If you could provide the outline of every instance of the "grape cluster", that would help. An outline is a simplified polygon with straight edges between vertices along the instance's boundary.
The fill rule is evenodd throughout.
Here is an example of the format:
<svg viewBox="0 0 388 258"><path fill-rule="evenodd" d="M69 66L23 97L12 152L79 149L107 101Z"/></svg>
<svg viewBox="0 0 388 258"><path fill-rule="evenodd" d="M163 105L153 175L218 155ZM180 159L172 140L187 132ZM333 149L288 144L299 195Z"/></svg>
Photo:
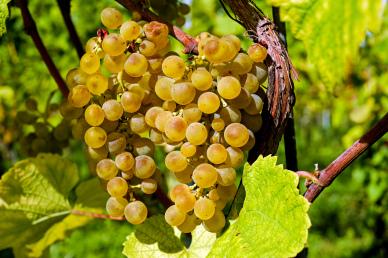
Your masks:
<svg viewBox="0 0 388 258"><path fill-rule="evenodd" d="M121 13L112 8L105 8L101 14L101 21L111 32L91 39L86 44L86 54L81 58L79 67L69 71L66 80L71 91L65 104L66 116L73 119L73 137L84 139L90 160L94 161L97 175L107 182L106 187L110 197L106 203L107 212L113 216L124 216L132 224L142 223L147 217L147 208L139 197L155 193L158 186L157 174L158 168L153 158L156 146L163 146L166 151L165 165L179 183L170 192L170 197L174 204L165 211L166 222L184 232L191 232L201 222L209 232L217 232L225 226L225 218L222 211L228 201L232 200L236 191L236 169L242 165L245 151L249 151L255 143L254 133L260 129L263 102L258 93L261 83L266 79L267 69L262 62L266 56L266 48L253 44L246 53L241 52L240 41L236 36L229 35L219 38L204 32L197 37L199 54L186 60L169 50L168 27L158 22L145 22L123 21Z"/></svg>
<svg viewBox="0 0 388 258"><path fill-rule="evenodd" d="M159 16L165 20L167 21L171 21L178 26L183 26L185 23L185 18L184 16L188 14L190 11L190 6L182 2L174 0L149 0L149 6L153 12L154 12Z"/></svg>

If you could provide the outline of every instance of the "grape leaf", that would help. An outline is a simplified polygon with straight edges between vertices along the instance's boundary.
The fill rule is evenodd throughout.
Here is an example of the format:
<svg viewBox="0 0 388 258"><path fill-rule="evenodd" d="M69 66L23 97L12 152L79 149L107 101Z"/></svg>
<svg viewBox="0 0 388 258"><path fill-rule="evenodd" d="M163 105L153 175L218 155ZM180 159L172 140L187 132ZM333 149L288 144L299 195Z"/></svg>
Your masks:
<svg viewBox="0 0 388 258"><path fill-rule="evenodd" d="M163 215L157 215L147 219L144 223L136 227L136 231L127 237L127 239L124 243L124 247L123 254L128 257L146 258L150 257L167 258L179 257L184 258L184 257L191 258L201 258L206 256L216 238L215 234L207 232L202 226L198 226L192 233L192 241L190 247L187 249L178 237L178 230L175 230L166 223Z"/></svg>
<svg viewBox="0 0 388 258"><path fill-rule="evenodd" d="M0 240L0 249L14 247L16 257L40 257L46 247L56 241L64 238L66 231L84 225L89 219L70 214L73 209L83 209L91 211L101 211L99 207L103 206L102 200L106 200L106 195L100 193L98 180L94 179L80 184L75 191L78 196L74 208L68 199L79 179L77 170L74 164L57 155L47 154L42 154L37 157L24 160L17 163L6 173L2 177L0 181Z"/></svg>
<svg viewBox="0 0 388 258"><path fill-rule="evenodd" d="M7 7L8 3L12 0L2 0L0 3L0 38L5 32L6 34L6 28L5 24L6 20L7 19L9 15L8 6Z"/></svg>
<svg viewBox="0 0 388 258"><path fill-rule="evenodd" d="M298 252L302 250L307 240L308 229L311 224L307 213L309 205L306 199L300 195L297 188L298 178L296 174L276 165L276 157L269 157L263 158L261 155L252 166L246 165L243 176L243 182L246 192L246 198L238 219L227 229L221 237L217 239L208 257L241 257L242 253L244 257L294 257Z"/></svg>
<svg viewBox="0 0 388 258"><path fill-rule="evenodd" d="M326 86L332 87L341 82L348 72L351 67L352 63L357 62L358 50L368 31L376 34L380 29L382 21L384 6L384 1L372 0L356 0L352 1L344 0L313 0L309 1L297 0L290 1L276 0L267 0L267 3L281 7L281 17L283 21L289 22L292 34L298 39L302 40L305 46L309 60L314 66Z"/></svg>

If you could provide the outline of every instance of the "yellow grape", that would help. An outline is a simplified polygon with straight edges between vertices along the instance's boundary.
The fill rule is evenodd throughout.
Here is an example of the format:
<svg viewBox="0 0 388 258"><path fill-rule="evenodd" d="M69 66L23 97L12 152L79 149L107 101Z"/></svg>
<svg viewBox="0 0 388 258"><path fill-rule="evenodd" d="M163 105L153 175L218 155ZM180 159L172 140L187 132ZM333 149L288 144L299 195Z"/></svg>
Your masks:
<svg viewBox="0 0 388 258"><path fill-rule="evenodd" d="M203 51L204 54L207 60L212 63L220 63L225 61L229 61L230 60L226 60L229 58L228 53L230 50L227 43L223 40L221 40L217 38L213 38L209 40L208 40L204 46Z"/></svg>
<svg viewBox="0 0 388 258"><path fill-rule="evenodd" d="M186 158L194 156L196 152L196 146L190 143L190 142L186 142L183 144L182 145L180 149L180 153L181 152L183 156L188 157Z"/></svg>
<svg viewBox="0 0 388 258"><path fill-rule="evenodd" d="M156 21L151 21L153 22L148 23L143 26L143 29L147 39L155 43L158 47L160 49L164 48L168 43L168 29L167 25L164 24Z"/></svg>
<svg viewBox="0 0 388 258"><path fill-rule="evenodd" d="M147 40L143 40L141 44L139 45L139 49L140 53L147 57L149 57L155 55L157 51L157 49L155 45L152 41Z"/></svg>
<svg viewBox="0 0 388 258"><path fill-rule="evenodd" d="M142 99L140 95L136 93L128 91L126 91L122 94L121 99L121 103L123 110L129 113L133 113L138 111L140 108L142 103Z"/></svg>
<svg viewBox="0 0 388 258"><path fill-rule="evenodd" d="M184 140L187 126L186 122L182 117L176 116L177 117L173 117L168 120L165 126L165 133L168 138L172 141L178 142Z"/></svg>
<svg viewBox="0 0 388 258"><path fill-rule="evenodd" d="M187 166L186 169L180 172L176 173L174 173L175 176L177 181L184 184L187 184L192 182L192 178L193 167L191 166Z"/></svg>
<svg viewBox="0 0 388 258"><path fill-rule="evenodd" d="M148 212L147 208L143 202L139 201L132 201L134 202L130 202L125 208L124 213L126 220L132 224L136 224L135 225L143 223L147 217Z"/></svg>
<svg viewBox="0 0 388 258"><path fill-rule="evenodd" d="M148 62L145 56L139 53L132 53L127 59L124 65L124 69L127 74L133 77L140 77L144 75L148 68Z"/></svg>
<svg viewBox="0 0 388 258"><path fill-rule="evenodd" d="M88 75L80 69L76 68L74 68L69 71L66 76L66 83L69 89L71 89L76 86L79 85L85 85Z"/></svg>
<svg viewBox="0 0 388 258"><path fill-rule="evenodd" d="M165 164L167 168L171 171L176 173L185 170L188 164L186 157L182 155L183 154L179 151L173 151L169 153L168 153L165 158Z"/></svg>
<svg viewBox="0 0 388 258"><path fill-rule="evenodd" d="M132 142L133 154L138 155L136 156L141 155L154 156L155 149L155 145L154 144L149 138L140 137L138 138L134 138Z"/></svg>
<svg viewBox="0 0 388 258"><path fill-rule="evenodd" d="M192 123L187 127L186 133L186 137L189 142L194 145L199 145L204 144L207 138L208 134L206 127L203 124L196 122Z"/></svg>
<svg viewBox="0 0 388 258"><path fill-rule="evenodd" d="M258 43L254 43L256 44L252 44L248 49L247 52L250 58L255 62L263 62L266 58L267 54L267 50L265 47Z"/></svg>
<svg viewBox="0 0 388 258"><path fill-rule="evenodd" d="M135 158L135 173L136 177L143 179L151 177L154 173L156 169L156 165L154 161L151 157L144 155L140 155Z"/></svg>
<svg viewBox="0 0 388 258"><path fill-rule="evenodd" d="M122 23L123 22L123 18L121 12L114 8L109 7L104 9L103 9L100 16L102 24L109 29L115 29L119 27Z"/></svg>
<svg viewBox="0 0 388 258"><path fill-rule="evenodd" d="M155 106L147 110L147 112L145 114L145 122L151 127L155 127L155 121L157 116L160 112L164 111L161 107Z"/></svg>
<svg viewBox="0 0 388 258"><path fill-rule="evenodd" d="M177 105L174 101L171 100L167 100L163 102L162 107L165 110L173 112L176 109Z"/></svg>
<svg viewBox="0 0 388 258"><path fill-rule="evenodd" d="M209 191L207 196L208 196L209 199L215 201L219 200L220 198L218 194L217 189L213 189Z"/></svg>
<svg viewBox="0 0 388 258"><path fill-rule="evenodd" d="M123 171L129 171L134 167L135 161L134 157L133 156L130 152L122 152L115 157L115 163L117 167L118 168Z"/></svg>
<svg viewBox="0 0 388 258"><path fill-rule="evenodd" d="M145 118L143 114L139 113L137 114L136 114L130 118L129 123L131 131L137 134L140 134L148 130L149 129L145 121Z"/></svg>
<svg viewBox="0 0 388 258"><path fill-rule="evenodd" d="M245 108L244 109L245 112L250 115L255 115L260 114L263 108L264 103L263 102L263 101L259 96L255 94L251 94L252 99L251 100L249 105Z"/></svg>
<svg viewBox="0 0 388 258"><path fill-rule="evenodd" d="M98 55L99 58L103 58L105 54L103 50L102 51L101 43L100 43L98 38L96 37L91 37L87 42L85 46L85 52L88 53L92 53Z"/></svg>
<svg viewBox="0 0 388 258"><path fill-rule="evenodd" d="M156 144L162 144L164 142L163 135L161 132L156 129L152 128L151 127L149 137L151 141L155 143Z"/></svg>
<svg viewBox="0 0 388 258"><path fill-rule="evenodd" d="M87 149L88 157L94 160L98 160L97 161L101 160L105 158L107 158L108 154L108 148L107 150L106 146L103 146L99 148L94 148L88 147Z"/></svg>
<svg viewBox="0 0 388 258"><path fill-rule="evenodd" d="M165 215L165 219L168 224L172 226L177 226L183 223L186 217L186 213L177 208L177 206L176 205L172 205L166 210Z"/></svg>
<svg viewBox="0 0 388 258"><path fill-rule="evenodd" d="M181 57L173 55L171 55L164 59L162 65L162 70L165 75L171 78L175 79L179 79L184 75L186 68L184 61Z"/></svg>
<svg viewBox="0 0 388 258"><path fill-rule="evenodd" d="M152 74L160 74L162 70L162 65L163 59L159 57L150 57L152 58L148 58L149 68L149 72Z"/></svg>
<svg viewBox="0 0 388 258"><path fill-rule="evenodd" d="M115 33L111 33L111 34L105 36L102 42L102 47L105 53L111 56L118 56L122 54L123 54L126 49L127 46L125 40L119 35Z"/></svg>
<svg viewBox="0 0 388 258"><path fill-rule="evenodd" d="M142 180L141 185L141 191L146 194L153 194L157 189L157 181L155 179L149 178L147 179Z"/></svg>
<svg viewBox="0 0 388 258"><path fill-rule="evenodd" d="M224 133L224 137L227 143L233 147L241 147L245 145L248 142L249 138L249 134L247 128L243 125L239 123L232 123L226 127Z"/></svg>
<svg viewBox="0 0 388 258"><path fill-rule="evenodd" d="M159 98L160 98L163 100L172 100L171 92L171 88L172 88L174 84L174 80L167 77L161 76L157 81L155 85L155 92Z"/></svg>
<svg viewBox="0 0 388 258"><path fill-rule="evenodd" d="M99 70L100 66L100 60L98 56L96 54L92 53L86 53L81 57L80 64L80 69L84 72L88 74L93 74L97 72Z"/></svg>
<svg viewBox="0 0 388 258"><path fill-rule="evenodd" d="M96 73L91 75L90 75L87 80L86 85L88 89L92 94L96 95L100 95L105 92L108 88L108 79L104 76L102 74Z"/></svg>
<svg viewBox="0 0 388 258"><path fill-rule="evenodd" d="M248 73L247 72L246 77L243 87L251 94L256 93L259 88L259 81L257 77L253 74L252 73Z"/></svg>
<svg viewBox="0 0 388 258"><path fill-rule="evenodd" d="M97 126L101 125L104 120L105 116L105 114L103 110L99 105L95 104L92 104L88 106L85 111L84 116L87 123L92 126Z"/></svg>
<svg viewBox="0 0 388 258"><path fill-rule="evenodd" d="M175 199L175 204L179 210L180 210L186 213L191 211L192 210L193 210L196 200L194 194L190 193L186 193L184 194L178 195Z"/></svg>
<svg viewBox="0 0 388 258"><path fill-rule="evenodd" d="M194 100L196 93L196 91L191 82L182 82L180 83L176 83L172 86L171 91L171 95L173 100L178 104L182 105L186 105L190 103Z"/></svg>
<svg viewBox="0 0 388 258"><path fill-rule="evenodd" d="M182 194L189 194L190 192L190 188L185 184L179 184L172 188L172 189L169 194L170 199L174 202L175 202L176 197L177 197Z"/></svg>
<svg viewBox="0 0 388 258"><path fill-rule="evenodd" d="M89 103L91 96L91 95L88 89L85 85L78 85L76 86L70 90L70 92L68 96L68 101L70 105L74 107L79 108L83 107Z"/></svg>
<svg viewBox="0 0 388 258"><path fill-rule="evenodd" d="M261 129L262 123L262 118L260 114L256 115L250 115L244 112L242 116L242 124L243 124L253 132L257 132Z"/></svg>
<svg viewBox="0 0 388 258"><path fill-rule="evenodd" d="M222 131L224 129L225 125L225 123L223 119L219 117L219 114L218 117L213 118L212 122L211 123L211 128L212 126L213 130L218 131Z"/></svg>
<svg viewBox="0 0 388 258"><path fill-rule="evenodd" d="M243 53L240 53L233 59L232 66L236 73L240 75L243 74L248 73L252 68L253 62L247 54Z"/></svg>
<svg viewBox="0 0 388 258"><path fill-rule="evenodd" d="M216 210L214 214L210 219L206 220L203 221L203 224L206 230L210 232L216 233L220 231L224 228L226 222L224 214L219 210Z"/></svg>
<svg viewBox="0 0 388 258"><path fill-rule="evenodd" d="M158 114L157 115L155 121L155 126L159 131L163 132L165 131L165 127L168 120L173 117L172 112L168 111L163 111Z"/></svg>
<svg viewBox="0 0 388 258"><path fill-rule="evenodd" d="M118 73L122 71L126 60L126 55L124 54L120 54L122 55L115 56L105 55L103 63L105 68L110 72L113 73Z"/></svg>
<svg viewBox="0 0 388 258"><path fill-rule="evenodd" d="M116 217L119 217L124 215L124 210L128 202L127 200L121 197L110 197L107 201L106 205L106 209L109 215Z"/></svg>
<svg viewBox="0 0 388 258"><path fill-rule="evenodd" d="M192 178L196 185L200 187L201 188L208 188L212 186L216 183L218 175L217 171L215 167L207 163L202 163L195 168L193 172Z"/></svg>
<svg viewBox="0 0 388 258"><path fill-rule="evenodd" d="M252 98L251 97L250 93L245 88L241 88L240 94L235 98L228 101L226 102L230 105L238 109L243 109L247 107L250 103Z"/></svg>
<svg viewBox="0 0 388 258"><path fill-rule="evenodd" d="M112 100L108 100L103 103L102 108L105 114L106 119L113 121L119 120L123 114L124 111L122 106L118 101L111 99Z"/></svg>
<svg viewBox="0 0 388 258"><path fill-rule="evenodd" d="M114 161L113 161L110 159L101 159L97 164L96 171L98 176L103 179L105 180L109 180L113 178L117 175L118 171L117 167L115 165Z"/></svg>
<svg viewBox="0 0 388 258"><path fill-rule="evenodd" d="M223 165L217 168L218 176L218 177L217 181L220 185L227 186L234 184L236 179L236 172L234 168L226 166L227 165Z"/></svg>
<svg viewBox="0 0 388 258"><path fill-rule="evenodd" d="M214 143L210 145L207 150L207 156L208 160L214 164L220 164L226 161L227 157L227 152L225 148L222 144L216 143Z"/></svg>
<svg viewBox="0 0 388 258"><path fill-rule="evenodd" d="M235 77L231 76L225 76L220 79L217 84L217 90L221 97L225 99L233 99L237 97L240 94L241 88L240 82Z"/></svg>
<svg viewBox="0 0 388 258"><path fill-rule="evenodd" d="M202 111L199 109L197 104L193 103L186 105L183 109L183 117L188 124L192 124L191 123L200 121L202 117Z"/></svg>
<svg viewBox="0 0 388 258"><path fill-rule="evenodd" d="M85 133L84 139L87 145L92 148L98 148L102 147L105 143L107 139L107 135L105 131L101 128L99 127L90 127Z"/></svg>
<svg viewBox="0 0 388 258"><path fill-rule="evenodd" d="M127 194L128 189L128 185L126 180L121 177L115 177L111 179L110 179L107 184L107 191L111 196L118 197L122 197Z"/></svg>
<svg viewBox="0 0 388 258"><path fill-rule="evenodd" d="M241 120L241 113L239 109L232 106L229 106L222 108L220 112L220 117L224 120L225 124L235 123L239 123Z"/></svg>
<svg viewBox="0 0 388 258"><path fill-rule="evenodd" d="M196 201L194 208L194 213L199 219L204 220L210 219L214 214L215 212L215 203L207 198L203 198L203 197Z"/></svg>
<svg viewBox="0 0 388 258"><path fill-rule="evenodd" d="M137 22L129 20L123 23L120 28L120 34L123 39L130 41L132 41L136 39L140 36L141 32L141 28L139 24Z"/></svg>
<svg viewBox="0 0 388 258"><path fill-rule="evenodd" d="M226 201L232 201L237 191L237 188L235 184L234 184L227 186L223 186L219 184L216 189L219 194L220 198Z"/></svg>
<svg viewBox="0 0 388 258"><path fill-rule="evenodd" d="M232 43L235 49L236 53L239 52L239 51L241 47L241 43L240 39L236 36L231 34L227 35L226 35L221 38L224 39Z"/></svg>
<svg viewBox="0 0 388 258"><path fill-rule="evenodd" d="M178 226L177 227L180 231L184 233L188 233L193 232L196 227L198 223L199 225L199 219L193 214L191 215L186 215L186 218L184 222Z"/></svg>
<svg viewBox="0 0 388 258"><path fill-rule="evenodd" d="M242 165L242 164L244 160L244 154L241 150L241 149L234 147L230 146L227 148L228 156L226 162L227 165L233 167L233 168L237 168Z"/></svg>
<svg viewBox="0 0 388 258"><path fill-rule="evenodd" d="M205 68L199 67L201 68L197 68L191 75L191 81L194 87L198 90L203 91L207 90L211 88L213 84L213 79L211 74Z"/></svg>
<svg viewBox="0 0 388 258"><path fill-rule="evenodd" d="M211 92L205 92L200 95L198 99L198 106L199 110L206 114L210 114L215 113L218 109L220 105L220 100L218 96L215 93Z"/></svg>

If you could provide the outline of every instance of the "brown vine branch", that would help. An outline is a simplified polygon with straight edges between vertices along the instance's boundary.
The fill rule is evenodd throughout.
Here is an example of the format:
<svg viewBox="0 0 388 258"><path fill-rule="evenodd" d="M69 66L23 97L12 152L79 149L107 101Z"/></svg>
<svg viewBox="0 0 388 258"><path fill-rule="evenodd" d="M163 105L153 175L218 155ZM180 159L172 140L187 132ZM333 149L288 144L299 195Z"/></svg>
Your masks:
<svg viewBox="0 0 388 258"><path fill-rule="evenodd" d="M47 67L51 75L54 79L58 87L64 96L67 96L69 92L65 82L61 76L59 72L47 50L41 38L37 29L36 24L28 8L28 4L26 0L18 0L18 6L20 7L22 15L25 30L28 35L30 35L35 45Z"/></svg>
<svg viewBox="0 0 388 258"><path fill-rule="evenodd" d="M122 221L126 219L123 217L115 217L110 215L97 213L90 212L79 210L73 210L72 209L71 214L82 216L85 216L93 218L102 219L107 219L111 220Z"/></svg>
<svg viewBox="0 0 388 258"><path fill-rule="evenodd" d="M135 1L127 0L115 0L129 10L138 12L144 20L149 21L158 21L163 23L167 25L169 29L170 34L173 36L185 46L184 53L191 53L198 54L197 45L197 41L192 37L184 32L179 28L164 20L159 16L149 10L144 8L141 4L135 3Z"/></svg>
<svg viewBox="0 0 388 258"><path fill-rule="evenodd" d="M80 59L84 53L84 50L80 39L78 35L74 25L72 21L70 13L71 9L71 0L57 0L57 3L59 7L66 26L69 33L70 38L76 50L79 57Z"/></svg>
<svg viewBox="0 0 388 258"><path fill-rule="evenodd" d="M364 152L379 139L384 136L384 134L388 132L388 113L386 113L384 117L371 129L338 157L328 166L324 169L320 171L318 179L320 185L314 184L310 185L304 195L309 202L313 202L325 188L331 184L337 176L343 172L348 166Z"/></svg>

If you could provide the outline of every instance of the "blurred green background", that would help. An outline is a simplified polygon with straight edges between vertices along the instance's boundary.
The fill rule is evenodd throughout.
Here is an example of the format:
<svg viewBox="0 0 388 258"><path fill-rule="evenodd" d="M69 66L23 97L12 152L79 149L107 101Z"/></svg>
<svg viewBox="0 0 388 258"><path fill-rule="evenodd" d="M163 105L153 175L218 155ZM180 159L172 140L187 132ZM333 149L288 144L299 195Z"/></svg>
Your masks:
<svg viewBox="0 0 388 258"><path fill-rule="evenodd" d="M296 103L294 112L295 120L299 169L312 171L315 163L323 169L388 111L388 17L384 1L373 6L366 4L379 1L327 1L329 10L318 10L324 1L295 1L270 0L255 2L271 17L271 6L267 3L280 4L283 17L287 20L287 37L290 55L301 78L295 83ZM388 137L385 136L347 169L311 206L310 214L312 222L308 243L308 257L388 257ZM16 111L24 108L24 100L31 95L38 98L41 110L50 92L56 87L29 36L24 33L20 10L12 6L7 24L7 33L0 38L0 174L4 173L14 162L20 159L11 129ZM124 239L132 229L125 223L97 220L75 231L64 241L54 244L48 251L50 257L78 258L119 257ZM62 75L78 64L78 59L60 15L56 0L30 0L29 5L43 40ZM248 44L244 30L227 16L216 0L194 0L185 2L191 4L191 12L186 18L185 30L194 36L202 31L208 31L217 35L236 34ZM105 6L114 6L131 16L124 9L113 1L96 1L72 0L72 18L83 43L96 33L96 28L101 27L98 14ZM87 163L83 156L82 145L74 141L64 155L77 163L83 176L87 176ZM363 2L366 6L363 13L351 8ZM284 161L284 150L282 142L279 151L280 162ZM318 13L329 15L325 21L319 20ZM2 251L0 257L11 257L10 251ZM297 17L309 17L308 26ZM345 35L341 40L338 36Z"/></svg>

